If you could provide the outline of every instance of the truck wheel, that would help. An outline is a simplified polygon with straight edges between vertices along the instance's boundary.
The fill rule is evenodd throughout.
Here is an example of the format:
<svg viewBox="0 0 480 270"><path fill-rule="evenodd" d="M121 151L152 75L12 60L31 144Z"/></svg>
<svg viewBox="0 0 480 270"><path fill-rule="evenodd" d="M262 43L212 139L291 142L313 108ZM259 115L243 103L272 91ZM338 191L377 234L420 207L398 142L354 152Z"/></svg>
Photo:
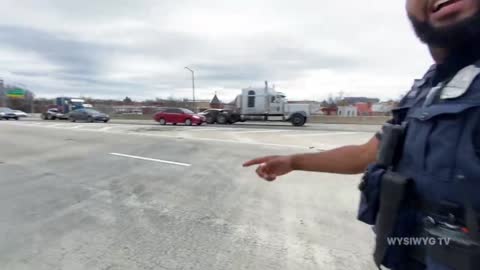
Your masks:
<svg viewBox="0 0 480 270"><path fill-rule="evenodd" d="M191 126L192 125L192 121L190 119L186 119L185 121L185 125L187 126Z"/></svg>
<svg viewBox="0 0 480 270"><path fill-rule="evenodd" d="M206 119L206 123L209 124L214 124L215 122L213 117L211 116L207 116Z"/></svg>
<svg viewBox="0 0 480 270"><path fill-rule="evenodd" d="M297 126L302 126L304 125L306 121L306 117L300 114L296 114L292 116L291 121L292 125Z"/></svg>
<svg viewBox="0 0 480 270"><path fill-rule="evenodd" d="M217 122L218 124L222 124L223 125L228 123L228 121L227 116L223 114L219 114L217 117Z"/></svg>

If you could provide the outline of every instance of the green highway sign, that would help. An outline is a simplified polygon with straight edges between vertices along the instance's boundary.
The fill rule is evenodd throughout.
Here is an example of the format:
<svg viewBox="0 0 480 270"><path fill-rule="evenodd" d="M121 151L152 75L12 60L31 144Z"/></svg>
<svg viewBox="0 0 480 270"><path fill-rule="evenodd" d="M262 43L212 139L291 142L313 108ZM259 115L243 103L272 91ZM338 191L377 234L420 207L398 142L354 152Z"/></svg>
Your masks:
<svg viewBox="0 0 480 270"><path fill-rule="evenodd" d="M25 96L25 90L18 88L14 88L16 89L7 90L7 96L11 98L24 98Z"/></svg>

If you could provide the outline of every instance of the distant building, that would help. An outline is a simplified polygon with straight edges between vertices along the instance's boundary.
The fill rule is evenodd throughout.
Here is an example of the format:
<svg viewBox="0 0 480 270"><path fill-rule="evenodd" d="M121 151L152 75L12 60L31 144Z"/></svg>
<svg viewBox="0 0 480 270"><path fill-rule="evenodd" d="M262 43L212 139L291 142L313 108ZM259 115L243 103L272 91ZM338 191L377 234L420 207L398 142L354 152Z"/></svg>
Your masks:
<svg viewBox="0 0 480 270"><path fill-rule="evenodd" d="M368 103L372 104L380 102L381 101L377 98L359 97L346 97L342 99L342 103L344 103L350 105L354 105L358 103Z"/></svg>
<svg viewBox="0 0 480 270"><path fill-rule="evenodd" d="M357 115L360 116L371 116L372 114L372 105L371 103L359 102L355 104L355 106L357 109Z"/></svg>
<svg viewBox="0 0 480 270"><path fill-rule="evenodd" d="M112 106L113 109L116 114L135 114L140 115L144 114L144 109L148 108L147 106L129 105L121 105L119 106Z"/></svg>
<svg viewBox="0 0 480 270"><path fill-rule="evenodd" d="M209 108L210 108L210 100L196 100L195 103L195 107L197 112L203 111ZM191 105L191 102L190 103Z"/></svg>
<svg viewBox="0 0 480 270"><path fill-rule="evenodd" d="M379 116L386 116L391 115L391 112L392 110L395 106L395 102L391 101L387 102L380 102L372 105L372 115Z"/></svg>
<svg viewBox="0 0 480 270"><path fill-rule="evenodd" d="M209 108L219 109L223 109L224 105L219 99L216 93L215 94L213 98L210 102L209 106L211 107Z"/></svg>
<svg viewBox="0 0 480 270"><path fill-rule="evenodd" d="M358 116L358 110L356 106L350 105L346 105L348 106L338 106L338 108L337 115L343 117L354 117Z"/></svg>
<svg viewBox="0 0 480 270"><path fill-rule="evenodd" d="M338 107L336 106L330 106L326 107L321 107L320 110L321 113L319 114L328 115L337 115L338 113Z"/></svg>

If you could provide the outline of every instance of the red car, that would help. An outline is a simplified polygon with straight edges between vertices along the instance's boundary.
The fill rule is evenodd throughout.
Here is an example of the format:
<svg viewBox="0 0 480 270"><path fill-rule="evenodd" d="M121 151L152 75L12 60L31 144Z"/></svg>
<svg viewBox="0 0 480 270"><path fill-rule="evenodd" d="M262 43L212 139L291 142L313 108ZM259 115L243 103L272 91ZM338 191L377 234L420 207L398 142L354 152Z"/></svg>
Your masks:
<svg viewBox="0 0 480 270"><path fill-rule="evenodd" d="M204 116L197 114L187 109L181 108L168 108L156 113L152 118L160 124L164 125L168 123L171 123L175 125L179 123L189 126L193 124L200 125L204 123L206 119Z"/></svg>

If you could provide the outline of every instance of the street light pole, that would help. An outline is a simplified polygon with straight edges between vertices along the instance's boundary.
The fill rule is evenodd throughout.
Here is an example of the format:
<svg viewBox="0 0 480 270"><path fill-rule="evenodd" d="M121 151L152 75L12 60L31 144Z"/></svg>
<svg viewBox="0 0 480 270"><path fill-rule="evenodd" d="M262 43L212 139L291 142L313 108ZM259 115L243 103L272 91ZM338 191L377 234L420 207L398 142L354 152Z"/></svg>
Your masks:
<svg viewBox="0 0 480 270"><path fill-rule="evenodd" d="M0 79L0 106L2 107L6 107L6 97L5 97L6 95L4 87L4 83L3 79Z"/></svg>
<svg viewBox="0 0 480 270"><path fill-rule="evenodd" d="M195 100L195 74L194 70L190 69L189 67L185 67L185 69L189 70L192 74L192 88L193 102L193 106L194 112L198 112L197 111Z"/></svg>

